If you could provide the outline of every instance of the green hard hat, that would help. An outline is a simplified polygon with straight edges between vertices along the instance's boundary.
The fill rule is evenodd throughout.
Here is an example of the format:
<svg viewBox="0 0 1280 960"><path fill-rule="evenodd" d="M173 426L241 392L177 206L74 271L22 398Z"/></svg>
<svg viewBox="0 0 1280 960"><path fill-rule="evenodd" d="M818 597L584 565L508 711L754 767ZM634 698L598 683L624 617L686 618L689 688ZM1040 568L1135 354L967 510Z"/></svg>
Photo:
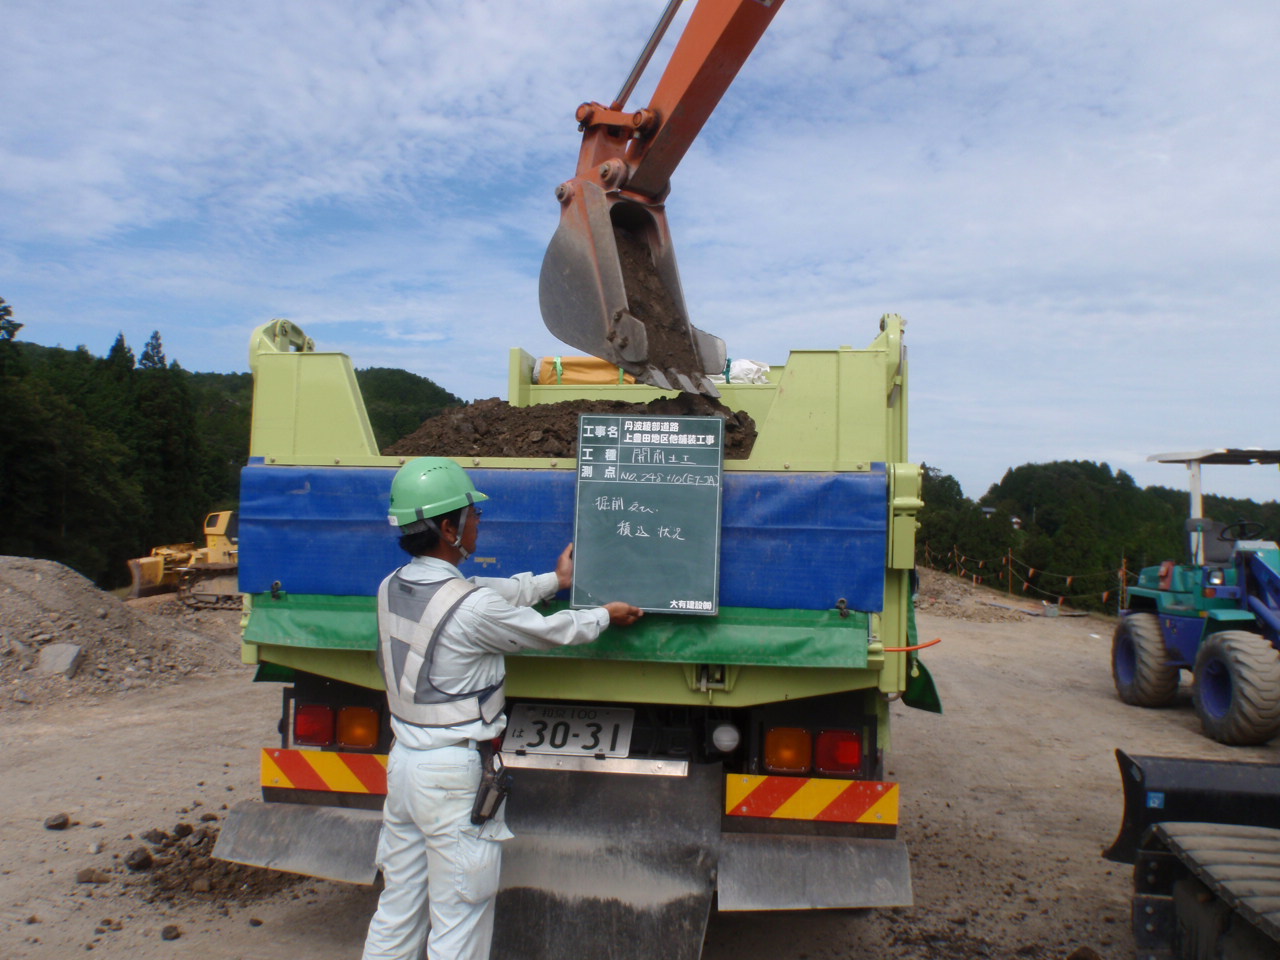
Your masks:
<svg viewBox="0 0 1280 960"><path fill-rule="evenodd" d="M408 462L398 470L392 482L388 518L390 525L399 527L406 534L427 527L422 521L489 499L477 490L467 474L455 461L441 457L421 457Z"/></svg>

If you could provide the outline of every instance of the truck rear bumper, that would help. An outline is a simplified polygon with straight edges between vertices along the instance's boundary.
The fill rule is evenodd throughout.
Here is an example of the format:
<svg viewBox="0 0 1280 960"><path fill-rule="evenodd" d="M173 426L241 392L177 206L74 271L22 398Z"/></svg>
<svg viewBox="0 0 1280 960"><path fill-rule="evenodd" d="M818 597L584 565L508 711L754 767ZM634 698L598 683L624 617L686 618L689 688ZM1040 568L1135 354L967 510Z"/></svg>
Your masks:
<svg viewBox="0 0 1280 960"><path fill-rule="evenodd" d="M629 902L642 889L647 897L666 889L670 902L693 897L694 912L709 913L712 892L718 891L721 911L904 906L913 902L906 844L894 839L789 833L778 822L770 832L721 832L722 772L713 765L694 767L686 777L618 776L557 771L522 771L519 788L508 803L507 820L517 838L504 845L503 896L508 899L536 889L559 898ZM378 872L374 861L382 813L376 810L250 800L238 803L227 813L213 856L231 861L349 883L372 884Z"/></svg>

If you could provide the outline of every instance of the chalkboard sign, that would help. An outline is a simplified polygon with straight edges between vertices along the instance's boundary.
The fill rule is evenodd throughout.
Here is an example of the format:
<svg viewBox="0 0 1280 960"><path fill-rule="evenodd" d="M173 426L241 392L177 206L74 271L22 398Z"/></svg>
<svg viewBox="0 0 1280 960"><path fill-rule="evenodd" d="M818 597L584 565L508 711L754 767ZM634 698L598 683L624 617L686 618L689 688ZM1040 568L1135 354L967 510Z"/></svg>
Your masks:
<svg viewBox="0 0 1280 960"><path fill-rule="evenodd" d="M575 525L575 572L570 604L582 608L621 599L647 611L712 616L718 612L719 559L723 449L723 420L717 417L681 417L654 419L595 414L580 415Z"/></svg>

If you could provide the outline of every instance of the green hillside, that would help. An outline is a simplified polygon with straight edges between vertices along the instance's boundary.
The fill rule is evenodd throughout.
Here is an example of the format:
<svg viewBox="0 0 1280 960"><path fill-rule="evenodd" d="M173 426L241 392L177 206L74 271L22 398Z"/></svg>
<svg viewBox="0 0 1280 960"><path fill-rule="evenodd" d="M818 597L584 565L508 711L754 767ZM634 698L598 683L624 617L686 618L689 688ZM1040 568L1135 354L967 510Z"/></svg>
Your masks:
<svg viewBox="0 0 1280 960"><path fill-rule="evenodd" d="M237 507L239 472L248 457L252 396L251 374L191 373L165 356L160 334L154 332L139 357L120 335L106 357L95 357L84 347L71 350L17 341L18 325L0 299L5 324L0 341L0 477L0 553L63 561L103 587L125 585L129 579L126 561L160 544L200 539L202 519L209 510ZM426 418L463 401L430 380L399 369L373 368L357 372L379 448L412 431Z"/></svg>

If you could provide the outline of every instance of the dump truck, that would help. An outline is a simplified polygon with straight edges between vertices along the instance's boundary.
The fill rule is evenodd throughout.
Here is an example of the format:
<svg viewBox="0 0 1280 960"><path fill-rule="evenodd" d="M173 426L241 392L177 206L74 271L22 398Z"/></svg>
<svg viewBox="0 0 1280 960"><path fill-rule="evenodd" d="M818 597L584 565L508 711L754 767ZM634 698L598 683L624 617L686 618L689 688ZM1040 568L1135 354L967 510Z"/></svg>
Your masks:
<svg viewBox="0 0 1280 960"><path fill-rule="evenodd" d="M914 641L912 591L921 468L907 457L908 381L903 319L886 314L868 348L798 349L754 383L712 382L728 368L725 342L689 322L664 209L671 173L781 5L750 0L700 0L647 107L628 111L626 101L679 3L672 1L619 95L607 104L584 102L574 117L584 135L576 175L556 189L561 215L538 278L542 320L562 340L622 371L594 384L534 375L535 357L516 347L508 360L508 403L519 409L566 400L644 403L679 393L712 395L754 419L759 431L749 458L724 461L717 476L716 599L655 613L588 646L508 657L505 690L510 722L502 753L514 780L505 818L517 837L504 848L493 955L514 958L698 958L710 912L900 906L912 902L908 854L897 834L902 792L885 774L892 700L937 710L937 698ZM375 592L384 576L404 561L386 522L391 477L407 458L378 454L351 364L343 354L320 352L298 325L279 319L254 331L250 353L254 392L250 462L241 474L241 588L247 596L242 658L283 689L277 739L260 750L262 797L231 809L214 850L223 859L356 883L371 883L391 735L376 656ZM454 457L486 495L483 541L462 572L495 577L550 569L564 544L574 541L578 485L588 473L581 432L576 456L500 457L437 449L421 452ZM638 437L671 437L675 420L636 418Z"/></svg>
<svg viewBox="0 0 1280 960"><path fill-rule="evenodd" d="M761 384L722 384L724 402L753 416L759 433L749 458L724 461L719 557L719 611L714 617L653 614L586 647L507 657L507 709L564 721L560 745L591 722L623 723L631 741L624 756L547 749L505 754L515 782L506 817L517 837L505 850L494 955L517 957L698 957L712 902L722 911L898 906L912 902L908 855L897 834L901 792L884 774L893 699L931 705L931 685L913 644L912 577L922 474L906 448L908 381L902 319L890 315L866 349L797 350ZM217 857L348 882L372 884L390 730L376 654L375 592L382 577L404 561L386 519L391 478L406 458L379 455L348 356L318 351L296 325L275 320L253 336L254 403L250 461L241 474L240 586L247 597L242 659L257 666L255 680L282 684L279 733L259 751L262 797L233 807L218 838ZM549 569L562 546L574 539L575 458L457 457L486 495L484 541L463 570L493 577ZM509 359L508 400L516 408L571 399L647 401L665 393L646 384L535 384L533 356L516 348Z"/></svg>
<svg viewBox="0 0 1280 960"><path fill-rule="evenodd" d="M192 608L234 608L240 605L237 577L237 532L235 512L229 511L212 511L206 515L202 524L206 544L198 548L194 542L169 544L153 547L148 556L128 560L131 577L130 599L166 593L176 592L183 603Z"/></svg>
<svg viewBox="0 0 1280 960"><path fill-rule="evenodd" d="M1186 465L1190 479L1190 514L1185 527L1188 537L1188 561L1180 563L1170 559L1141 571L1137 583L1129 588L1112 644L1112 674L1117 693L1124 702L1143 707L1166 707L1176 699L1181 671L1193 672L1192 700L1206 736L1229 745L1263 744L1280 732L1280 558L1280 549L1260 522L1244 519L1226 522L1204 517L1201 474L1202 465L1280 465L1280 451L1255 448L1219 448L1192 452L1155 454L1149 460Z"/></svg>

